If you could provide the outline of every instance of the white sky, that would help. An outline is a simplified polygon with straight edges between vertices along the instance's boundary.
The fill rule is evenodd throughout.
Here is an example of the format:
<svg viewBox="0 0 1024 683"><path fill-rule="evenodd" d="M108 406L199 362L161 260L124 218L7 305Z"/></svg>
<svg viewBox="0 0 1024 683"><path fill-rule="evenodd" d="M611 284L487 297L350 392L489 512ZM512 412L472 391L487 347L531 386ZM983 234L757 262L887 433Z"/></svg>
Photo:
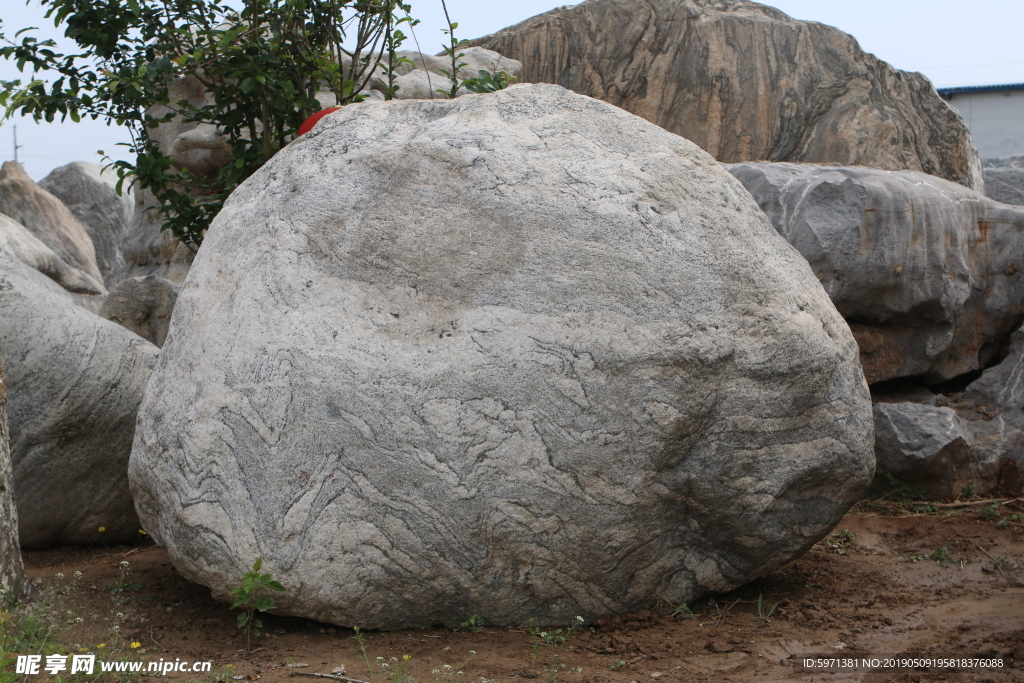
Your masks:
<svg viewBox="0 0 1024 683"><path fill-rule="evenodd" d="M775 0L769 3L795 18L827 23L855 36L863 48L900 69L925 73L938 87L1024 82L1024 41L1020 40L1024 19L1024 3L1020 0L811 0ZM17 125L19 157L32 177L41 180L52 168L77 160L103 163L96 151L102 149L114 157L120 154L116 143L127 140L123 132L98 122L36 124L28 119L13 119L0 126L0 161L13 158L13 126ZM475 0L448 0L449 13L458 24L457 37L470 39L482 36L567 3L548 0L519 0L509 3ZM38 0L0 0L4 31L11 37L19 28L38 26L40 36L59 38L63 34L44 19ZM440 31L443 21L440 0L411 0L415 16L423 22L415 29L423 50L438 52L444 38ZM20 77L14 65L0 60L0 79L6 80Z"/></svg>

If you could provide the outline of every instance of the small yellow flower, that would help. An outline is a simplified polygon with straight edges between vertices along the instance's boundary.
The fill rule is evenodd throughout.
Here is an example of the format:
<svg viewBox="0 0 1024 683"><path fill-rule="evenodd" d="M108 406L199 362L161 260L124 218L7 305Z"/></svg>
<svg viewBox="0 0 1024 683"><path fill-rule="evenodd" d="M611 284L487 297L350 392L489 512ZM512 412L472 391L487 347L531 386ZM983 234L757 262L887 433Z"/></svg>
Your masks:
<svg viewBox="0 0 1024 683"><path fill-rule="evenodd" d="M101 643L97 645L98 650L99 649L107 647L105 643Z"/></svg>
<svg viewBox="0 0 1024 683"><path fill-rule="evenodd" d="M406 661L407 661L411 659L411 655L407 654L404 654L403 656L403 660Z"/></svg>
<svg viewBox="0 0 1024 683"><path fill-rule="evenodd" d="M133 649L137 649L141 647L141 643L137 641L133 641L132 643L131 641L130 647Z"/></svg>
<svg viewBox="0 0 1024 683"><path fill-rule="evenodd" d="M101 533L105 532L106 531L106 527L105 526L101 526L98 528L98 532Z"/></svg>

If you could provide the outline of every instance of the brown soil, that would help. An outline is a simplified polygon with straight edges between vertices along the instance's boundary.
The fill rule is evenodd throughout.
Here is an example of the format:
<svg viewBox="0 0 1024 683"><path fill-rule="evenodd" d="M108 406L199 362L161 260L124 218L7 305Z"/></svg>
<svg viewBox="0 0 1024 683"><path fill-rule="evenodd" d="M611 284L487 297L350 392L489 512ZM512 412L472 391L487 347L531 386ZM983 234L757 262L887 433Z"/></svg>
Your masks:
<svg viewBox="0 0 1024 683"><path fill-rule="evenodd" d="M835 534L794 563L732 593L700 602L689 619L658 608L623 617L606 618L573 634L562 646L538 644L525 628L487 628L480 633L425 630L363 634L370 660L382 657L393 666L407 654L411 674L420 681L446 683L523 679L572 683L640 683L661 678L667 681L1024 681L1024 520L998 526L975 511L951 508L926 516L878 514L863 506L843 519ZM367 681L371 678L351 630L297 618L264 616L265 633L246 650L246 637L234 627L236 613L211 599L207 589L180 578L162 549L152 545L136 548L95 549L68 548L26 553L26 563L38 596L57 583L67 585L77 570L83 574L65 604L84 620L61 635L64 644L115 655L213 662L213 676L188 675L196 679L285 681L291 674L330 673L344 666L345 676ZM804 668L802 654L843 658L911 654L1002 659L1003 668L877 668L873 671L824 672ZM130 562L127 581L143 587L115 594L102 590L118 581L120 562ZM757 597L779 605L767 622L757 617ZM1024 503L1004 505L1002 519L1024 509ZM389 683L392 679L378 671L374 683ZM121 620L120 636L112 635L111 624ZM290 678L294 683L317 678ZM447 676L443 664L455 667Z"/></svg>

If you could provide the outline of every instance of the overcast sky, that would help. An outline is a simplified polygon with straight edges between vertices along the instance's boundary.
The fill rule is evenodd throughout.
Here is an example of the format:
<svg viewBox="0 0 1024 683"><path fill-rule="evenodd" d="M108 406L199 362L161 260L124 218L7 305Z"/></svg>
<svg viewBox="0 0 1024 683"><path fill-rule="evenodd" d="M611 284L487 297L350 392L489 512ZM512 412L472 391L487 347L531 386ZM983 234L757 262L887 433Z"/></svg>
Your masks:
<svg viewBox="0 0 1024 683"><path fill-rule="evenodd" d="M888 0L776 0L769 3L798 19L817 21L837 27L857 38L863 48L898 68L925 73L938 87L1024 82L1024 49L1020 34L1024 26L1024 2L1018 0ZM127 139L123 132L97 122L37 124L27 119L12 119L0 126L0 161L13 158L13 127L17 125L19 157L32 177L39 180L53 168L77 159L102 163L98 150L120 158L122 154L116 144ZM492 32L565 4L548 0L519 0L509 3L475 0L447 0L453 21L459 22L458 38L476 38ZM4 30L11 37L20 27L39 26L41 36L58 38L63 34L44 19L38 0L0 0ZM440 0L412 0L413 14L422 21L415 31L424 50L434 52L441 50L443 17ZM0 60L0 80L19 77L14 65Z"/></svg>

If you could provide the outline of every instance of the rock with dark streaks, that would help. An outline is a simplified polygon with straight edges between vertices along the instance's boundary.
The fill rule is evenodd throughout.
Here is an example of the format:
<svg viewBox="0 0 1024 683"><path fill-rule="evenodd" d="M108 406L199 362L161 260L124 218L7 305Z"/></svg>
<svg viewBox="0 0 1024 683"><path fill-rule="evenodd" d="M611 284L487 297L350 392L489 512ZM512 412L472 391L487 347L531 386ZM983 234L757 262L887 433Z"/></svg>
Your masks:
<svg viewBox="0 0 1024 683"><path fill-rule="evenodd" d="M3 367L2 347L0 350L0 590L17 601L26 594L27 583L24 579L24 566L18 538L17 515L13 493L6 407L6 385Z"/></svg>
<svg viewBox="0 0 1024 683"><path fill-rule="evenodd" d="M138 406L158 352L156 347L112 322L100 318L76 303L71 294L45 275L21 262L0 245L0 338L7 384L7 404L15 497L19 518L19 534L22 547L39 548L65 544L120 543L137 538L138 521L127 482L127 468Z"/></svg>
<svg viewBox="0 0 1024 683"><path fill-rule="evenodd" d="M522 62L521 81L555 83L621 107L694 142L724 163L760 160L860 165L891 170L919 170L979 190L984 186L980 161L966 125L922 74L900 71L862 50L853 36L819 23L794 20L777 9L745 0L591 0L542 14L472 42Z"/></svg>
<svg viewBox="0 0 1024 683"><path fill-rule="evenodd" d="M710 591L728 591L795 558L828 533L865 488L873 473L871 406L854 339L803 258L778 235L742 186L696 145L615 107L551 85L517 85L497 93L434 101L410 100L347 105L283 150L235 191L211 227L178 298L168 337L141 409L129 472L140 518L185 577L209 586L223 600L257 558L289 591L274 596L281 613L376 629L459 623L475 612L492 624L555 623L637 611L659 597L684 603Z"/></svg>
<svg viewBox="0 0 1024 683"><path fill-rule="evenodd" d="M921 375L926 382L939 382L985 367L997 359L1005 342L1024 314L1024 207L1001 204L963 186L918 172L895 172L864 168L781 163L747 163L728 166L731 173L742 182L781 234L802 253L850 326L860 346L862 364L869 383L900 377Z"/></svg>

